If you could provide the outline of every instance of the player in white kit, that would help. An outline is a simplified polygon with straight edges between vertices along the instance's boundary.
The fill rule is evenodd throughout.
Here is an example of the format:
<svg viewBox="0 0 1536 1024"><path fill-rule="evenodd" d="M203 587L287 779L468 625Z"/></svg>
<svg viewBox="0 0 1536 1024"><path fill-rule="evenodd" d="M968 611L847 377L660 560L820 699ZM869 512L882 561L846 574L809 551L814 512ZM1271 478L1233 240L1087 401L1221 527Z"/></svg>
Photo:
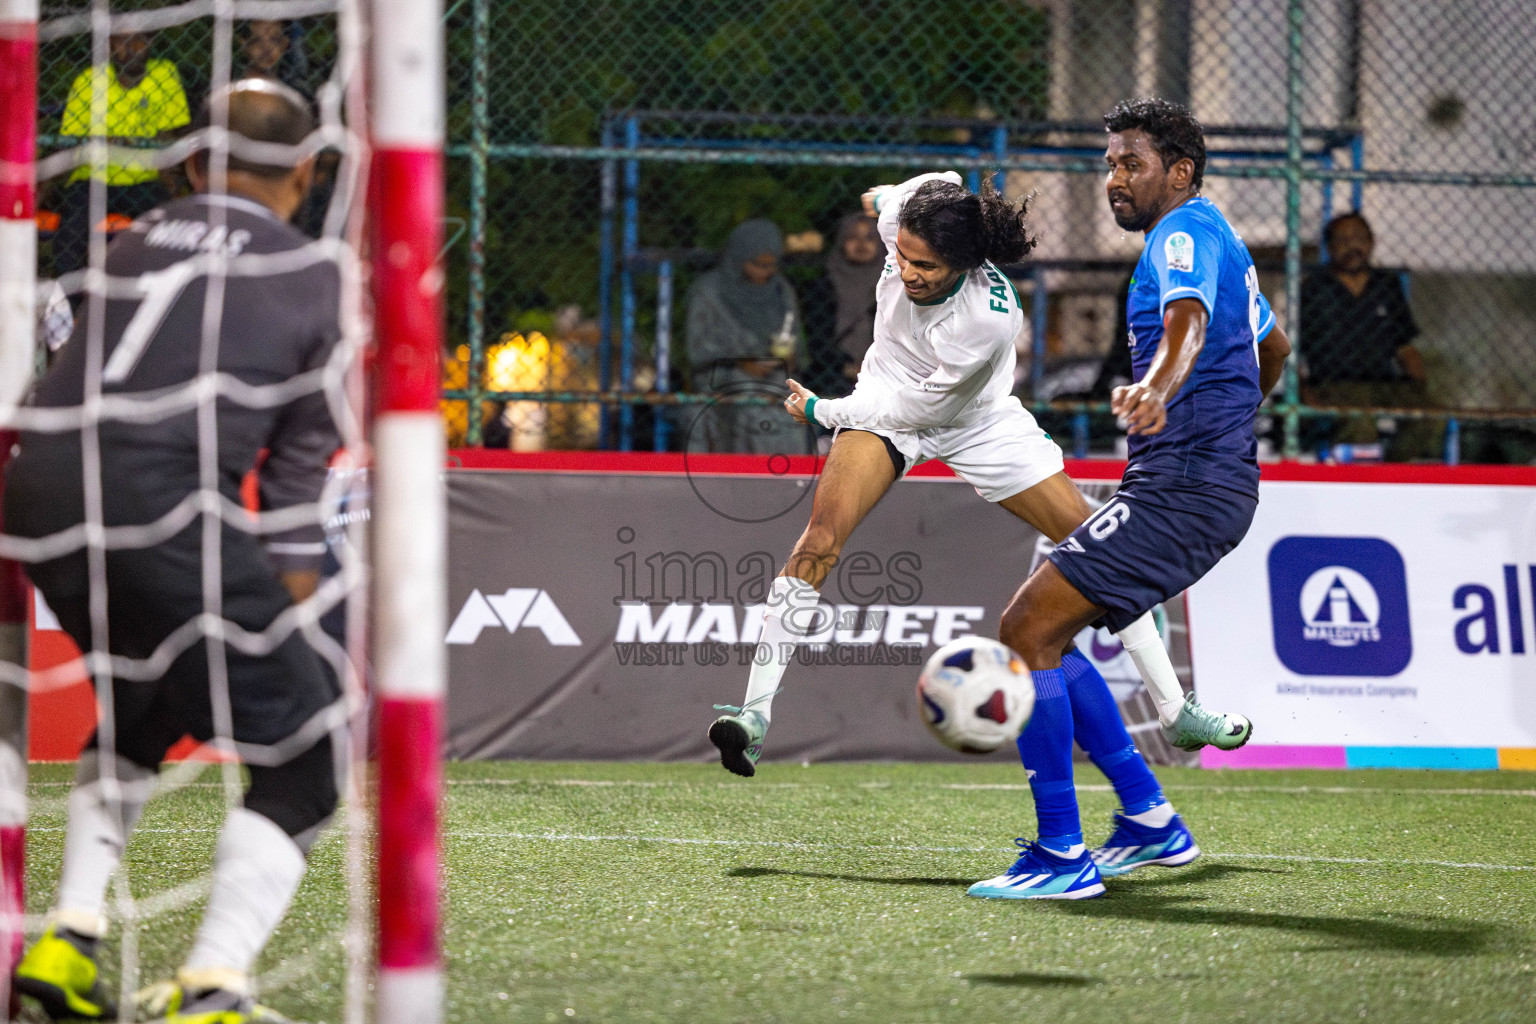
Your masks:
<svg viewBox="0 0 1536 1024"><path fill-rule="evenodd" d="M824 630L818 592L854 529L892 485L920 461L940 459L985 498L1002 506L1055 542L1064 539L1093 514L1089 504L1064 472L1062 452L1012 394L1016 339L1024 318L1016 291L996 266L1020 262L1034 246L1025 224L1027 202L1012 204L986 186L979 195L965 190L957 173L923 174L900 185L877 187L863 197L867 213L878 217L880 234L891 256L877 285L875 335L852 395L823 400L792 380L785 408L797 422L812 421L837 431L814 498L810 521L771 591L759 641L774 656L754 659L742 707L716 720L708 731L725 767L738 775L753 776L787 660L780 653ZM1251 731L1246 719L1209 712L1186 700L1149 613L1118 634L1155 699L1170 740L1191 749Z"/></svg>

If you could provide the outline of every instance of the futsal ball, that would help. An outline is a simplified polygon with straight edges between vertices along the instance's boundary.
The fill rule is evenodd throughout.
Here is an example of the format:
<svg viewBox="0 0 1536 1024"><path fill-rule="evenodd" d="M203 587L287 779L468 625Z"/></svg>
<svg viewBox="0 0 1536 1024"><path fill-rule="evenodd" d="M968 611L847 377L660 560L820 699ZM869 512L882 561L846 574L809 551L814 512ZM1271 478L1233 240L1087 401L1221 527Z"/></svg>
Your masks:
<svg viewBox="0 0 1536 1024"><path fill-rule="evenodd" d="M963 753L986 754L1016 739L1032 712L1035 696L1031 677L1020 658L1004 644L985 637L967 636L943 645L929 658L918 681L917 692L921 713L927 728L945 745Z"/></svg>

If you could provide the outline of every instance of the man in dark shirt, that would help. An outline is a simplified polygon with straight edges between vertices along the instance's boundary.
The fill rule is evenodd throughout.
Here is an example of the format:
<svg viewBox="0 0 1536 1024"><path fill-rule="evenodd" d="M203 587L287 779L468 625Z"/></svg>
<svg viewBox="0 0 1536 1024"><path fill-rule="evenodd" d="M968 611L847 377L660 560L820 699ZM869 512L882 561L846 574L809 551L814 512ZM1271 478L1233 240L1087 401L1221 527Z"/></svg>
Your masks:
<svg viewBox="0 0 1536 1024"><path fill-rule="evenodd" d="M1374 241L1369 223L1356 211L1330 220L1323 234L1330 261L1303 281L1301 309L1301 348L1306 364L1307 402L1331 406L1422 408L1430 405L1425 385L1426 376L1422 356L1412 343L1419 332L1397 274L1370 267ZM1389 453L1397 460L1436 454L1433 421L1399 420ZM1349 416L1338 424L1331 440L1341 443L1373 443L1380 437L1374 415Z"/></svg>
<svg viewBox="0 0 1536 1024"><path fill-rule="evenodd" d="M48 929L17 968L17 987L57 1019L116 1018L97 978L94 949L105 927L105 890L169 747L186 733L205 741L218 737L247 763L251 780L242 806L230 810L216 852L211 893L201 927L177 979L159 986L152 1014L182 1020L244 1022L260 1015L251 998L249 971L303 877L308 850L337 803L336 759L347 712L335 677L292 622L294 605L314 593L324 552L320 495L339 438L321 378L339 365L340 273L331 251L287 223L311 186L312 158L277 166L238 156L243 140L296 146L314 130L307 101L283 84L248 78L222 90L234 139L224 192L211 192L207 154L197 153L185 166L197 194L153 209L115 240L106 255L107 295L84 303L82 319L30 402L33 412L61 414L61 421L33 420L6 480L4 524L13 535L55 541L27 570L81 650L114 656L94 669L106 715L82 756L70 802L60 886ZM240 506L240 483L266 449L260 475L263 521L253 524ZM107 533L106 550L92 556L78 532L97 504ZM216 526L218 563L205 566L205 525ZM103 414L95 427L89 412L99 394ZM227 623L215 648L209 622ZM85 412L85 431L67 418ZM217 399L200 391L217 381Z"/></svg>

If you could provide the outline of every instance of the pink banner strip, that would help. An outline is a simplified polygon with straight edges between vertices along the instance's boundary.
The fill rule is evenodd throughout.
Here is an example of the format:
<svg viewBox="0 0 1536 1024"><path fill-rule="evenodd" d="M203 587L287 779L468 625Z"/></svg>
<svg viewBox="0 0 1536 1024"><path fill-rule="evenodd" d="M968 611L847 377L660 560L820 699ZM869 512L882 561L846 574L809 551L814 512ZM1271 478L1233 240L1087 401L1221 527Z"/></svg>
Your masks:
<svg viewBox="0 0 1536 1024"><path fill-rule="evenodd" d="M1250 744L1234 751L1221 751L1209 746L1201 750L1201 767L1207 769L1343 769L1347 767L1346 748L1342 746L1264 746Z"/></svg>

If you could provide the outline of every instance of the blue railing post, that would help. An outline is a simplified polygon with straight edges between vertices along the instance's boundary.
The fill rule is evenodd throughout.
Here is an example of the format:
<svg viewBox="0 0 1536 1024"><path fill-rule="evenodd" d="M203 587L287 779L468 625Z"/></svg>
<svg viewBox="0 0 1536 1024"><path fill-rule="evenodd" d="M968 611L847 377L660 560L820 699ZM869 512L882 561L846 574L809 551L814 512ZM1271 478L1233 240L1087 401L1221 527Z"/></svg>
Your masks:
<svg viewBox="0 0 1536 1024"><path fill-rule="evenodd" d="M671 260L664 259L659 262L657 269L657 316L655 342L655 391L664 394L670 391L670 359L673 299L673 268ZM653 408L654 451L661 452L667 451L670 430L669 407L656 404Z"/></svg>
<svg viewBox="0 0 1536 1024"><path fill-rule="evenodd" d="M1037 400L1044 374L1047 347L1046 338L1048 327L1048 301L1045 270L1036 266L1029 272L1032 286L1031 329L1032 355L1030 372L1032 400Z"/></svg>
<svg viewBox="0 0 1536 1024"><path fill-rule="evenodd" d="M635 159L625 159L623 169L623 226L621 256L621 314L620 391L627 393L632 389L633 383L636 302L634 282L634 264L638 248L638 202L639 162ZM626 402L619 409L619 450L627 452L633 449L634 408ZM639 125L637 116L632 114L625 117L625 149L637 149L639 145Z"/></svg>
<svg viewBox="0 0 1536 1024"><path fill-rule="evenodd" d="M1006 158L1008 149L1008 130L1006 126L1000 124L993 129L993 152L1000 165ZM993 182L995 190L1000 194L1004 191L1006 180L1006 172L1000 169L993 173Z"/></svg>
<svg viewBox="0 0 1536 1024"><path fill-rule="evenodd" d="M1444 459L1446 465L1453 466L1459 465L1461 461L1461 447L1459 418L1451 417L1446 420L1444 440Z"/></svg>
<svg viewBox="0 0 1536 1024"><path fill-rule="evenodd" d="M1073 457L1079 459L1087 458L1089 445L1089 414L1085 411L1080 410L1073 414L1072 424L1073 446Z"/></svg>
<svg viewBox="0 0 1536 1024"><path fill-rule="evenodd" d="M1319 263L1327 263L1327 249L1323 235L1327 225L1333 216L1333 180L1326 179L1322 182L1320 210L1319 251ZM1325 152L1319 158L1319 166L1325 170L1331 170L1334 164L1332 152Z"/></svg>
<svg viewBox="0 0 1536 1024"><path fill-rule="evenodd" d="M1364 170L1364 137L1363 132L1356 131L1351 143L1351 162L1352 170L1359 171ZM1352 209L1357 211L1363 208L1363 182L1357 179L1351 182L1351 193Z"/></svg>
<svg viewBox="0 0 1536 1024"><path fill-rule="evenodd" d="M599 315L600 335L598 351L598 368L599 390L606 393L611 387L613 340L612 283L615 259L614 249L615 219L617 204L617 166L614 160L603 160L601 169L600 218ZM605 404L599 404L599 449L606 450L609 446L609 407ZM614 141L611 119L605 114L602 124L601 143L605 148L612 147Z"/></svg>

